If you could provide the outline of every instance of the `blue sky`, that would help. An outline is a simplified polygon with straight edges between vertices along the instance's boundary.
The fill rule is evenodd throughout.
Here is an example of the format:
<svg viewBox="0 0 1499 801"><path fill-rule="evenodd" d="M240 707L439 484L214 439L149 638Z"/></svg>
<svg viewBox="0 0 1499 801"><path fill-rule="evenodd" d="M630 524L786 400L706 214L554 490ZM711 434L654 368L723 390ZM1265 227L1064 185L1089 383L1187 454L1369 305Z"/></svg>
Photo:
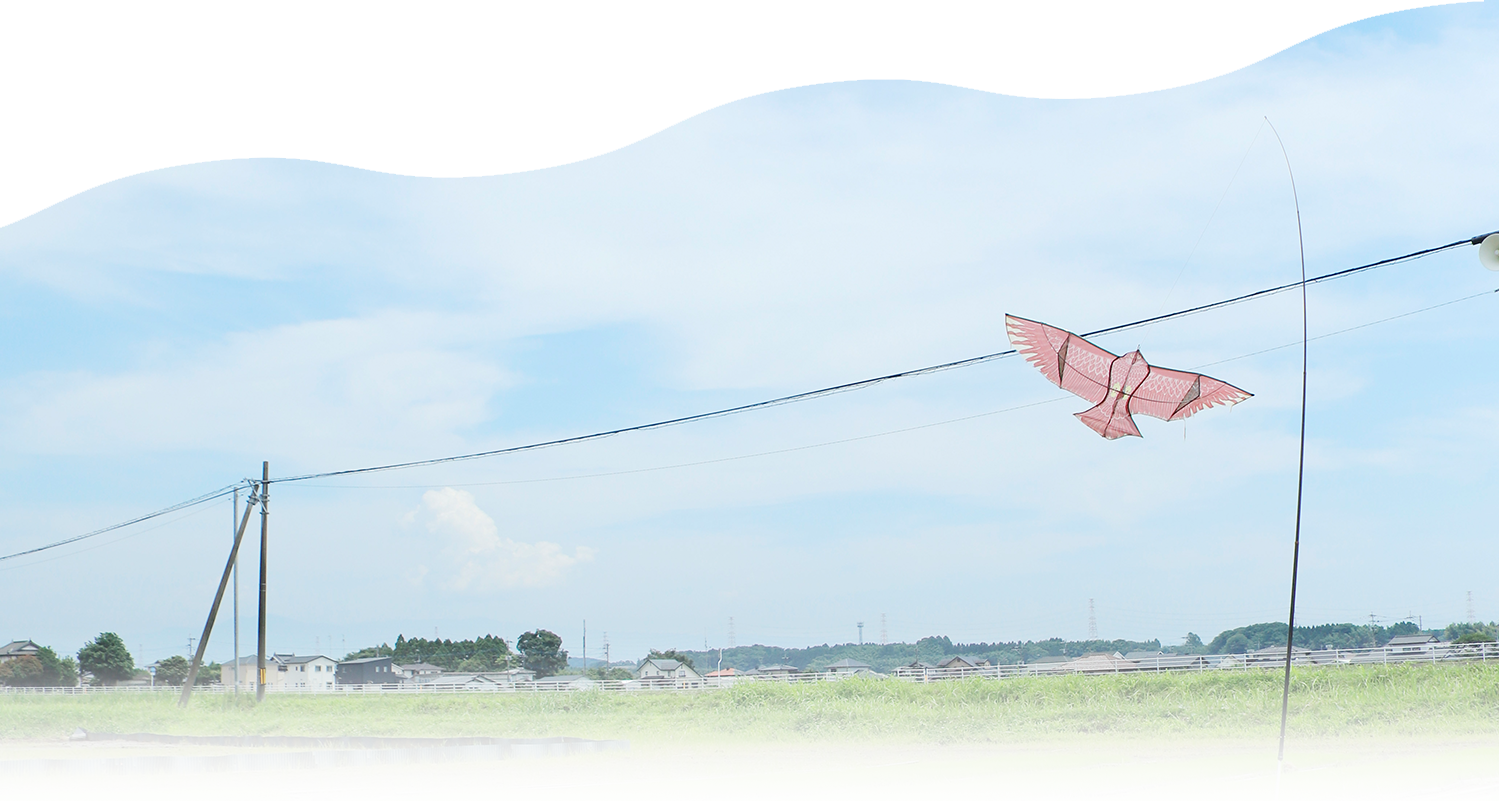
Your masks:
<svg viewBox="0 0 1499 801"><path fill-rule="evenodd" d="M1085 331L1297 278L1295 219L1282 159L1261 117L1276 122L1298 173L1310 273L1326 272L1499 228L1493 135L1499 116L1499 16L1487 5L1404 12L1330 32L1241 72L1181 89L1107 100L1037 101L909 82L860 82L787 90L723 106L614 153L564 167L492 178L416 179L283 159L216 162L147 173L97 188L0 230L0 330L12 345L0 374L0 549L10 552L109 524L257 473L264 458L280 476L487 449L682 415L1005 348L1004 312ZM1257 397L1174 425L1144 419L1141 440L1105 442L1071 418L1077 398L838 445L833 443L1053 400L1058 393L1022 361L1009 360L749 415L521 456L274 489L271 550L272 648L338 652L412 633L456 637L552 628L574 649L585 617L593 656L607 630L615 656L725 642L732 615L737 641L797 645L877 637L882 613L893 641L940 633L964 641L1084 636L1091 597L1102 636L1166 640L1284 616L1294 495L1299 355L1292 347L1208 368ZM1495 297L1481 297L1313 343L1302 610L1308 623L1422 615L1427 623L1462 619L1469 589L1484 617L1499 616L1488 490L1496 477ZM229 508L217 506L0 566L1 637L29 637L70 652L99 630L119 631L143 661L181 651L200 627L229 541ZM1469 248L1311 290L1313 336L1492 290L1499 284ZM1099 340L1117 352L1140 346L1153 363L1186 369L1287 344L1300 334L1297 299L1289 295ZM223 617L210 656L228 655L228 621ZM247 571L241 618L254 625Z"/></svg>

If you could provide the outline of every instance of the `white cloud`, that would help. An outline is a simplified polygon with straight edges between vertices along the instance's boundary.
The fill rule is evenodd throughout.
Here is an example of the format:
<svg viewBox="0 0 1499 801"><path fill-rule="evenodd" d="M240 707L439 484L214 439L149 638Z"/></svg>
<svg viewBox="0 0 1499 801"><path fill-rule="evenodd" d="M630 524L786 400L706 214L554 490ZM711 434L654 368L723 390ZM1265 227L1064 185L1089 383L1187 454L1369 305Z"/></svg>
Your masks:
<svg viewBox="0 0 1499 801"><path fill-rule="evenodd" d="M482 591L519 587L537 587L555 584L573 565L594 559L595 550L586 546L576 546L570 555L557 543L542 541L527 543L500 536L495 519L478 507L472 494L451 488L424 492L421 507L407 516L408 522L421 524L422 530L442 544L441 557L445 563L441 574L444 587L456 591ZM424 566L418 569L423 577L430 571Z"/></svg>

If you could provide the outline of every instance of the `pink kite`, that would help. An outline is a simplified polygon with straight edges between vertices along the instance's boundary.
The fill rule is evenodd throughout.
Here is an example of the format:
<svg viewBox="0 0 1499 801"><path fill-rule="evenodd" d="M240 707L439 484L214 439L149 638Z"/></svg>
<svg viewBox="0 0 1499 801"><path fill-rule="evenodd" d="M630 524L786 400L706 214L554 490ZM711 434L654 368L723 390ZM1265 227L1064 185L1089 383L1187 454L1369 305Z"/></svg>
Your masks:
<svg viewBox="0 0 1499 801"><path fill-rule="evenodd" d="M1141 435L1131 416L1138 412L1167 421L1183 419L1204 409L1221 404L1236 404L1252 395L1225 382L1202 375L1150 366L1137 349L1119 357L1067 331L1030 320L1006 315L1007 333L1014 347L1054 384L1095 404L1092 408L1074 416L1107 439Z"/></svg>

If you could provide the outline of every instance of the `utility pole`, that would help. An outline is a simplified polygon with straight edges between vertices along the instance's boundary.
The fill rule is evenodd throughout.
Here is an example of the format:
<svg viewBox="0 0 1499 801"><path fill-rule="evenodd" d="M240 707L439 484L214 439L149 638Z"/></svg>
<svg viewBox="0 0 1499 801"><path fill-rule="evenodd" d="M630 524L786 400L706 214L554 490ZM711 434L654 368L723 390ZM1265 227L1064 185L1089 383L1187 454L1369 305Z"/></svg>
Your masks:
<svg viewBox="0 0 1499 801"><path fill-rule="evenodd" d="M266 634L267 554L269 475L268 461L263 461L263 474L260 488L261 500L261 523L259 581L259 599L257 645L257 674L256 697L257 702L263 701L265 695L266 675Z"/></svg>
<svg viewBox="0 0 1499 801"><path fill-rule="evenodd" d="M610 647L607 631L605 631L603 635L604 643L603 641L604 659L605 663L604 668L607 671L610 666Z"/></svg>
<svg viewBox="0 0 1499 801"><path fill-rule="evenodd" d="M233 651L234 661L233 665L234 695L238 694L241 680L240 669L239 635L238 582L238 562L236 549L232 576L233 586L232 613L233 617ZM233 497L233 516L231 522L231 532L234 538L238 540L239 500L239 490L236 486Z"/></svg>
<svg viewBox="0 0 1499 801"><path fill-rule="evenodd" d="M251 512L257 500L253 493L238 527L234 541L205 624L203 632L197 643L179 701L179 706L185 707L189 701L209 638L236 559Z"/></svg>

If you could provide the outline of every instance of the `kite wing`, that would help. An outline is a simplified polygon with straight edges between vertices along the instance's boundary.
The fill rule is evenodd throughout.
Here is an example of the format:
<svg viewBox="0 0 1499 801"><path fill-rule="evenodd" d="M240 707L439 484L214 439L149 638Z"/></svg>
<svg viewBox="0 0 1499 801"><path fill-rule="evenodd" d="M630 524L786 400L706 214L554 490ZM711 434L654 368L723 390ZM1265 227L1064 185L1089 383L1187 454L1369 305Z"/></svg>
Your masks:
<svg viewBox="0 0 1499 801"><path fill-rule="evenodd" d="M1146 378L1135 391L1129 402L1129 412L1144 414L1168 421L1183 419L1199 411L1221 404L1235 404L1248 398L1252 395L1225 382L1204 375L1161 368L1152 365Z"/></svg>
<svg viewBox="0 0 1499 801"><path fill-rule="evenodd" d="M1034 321L1006 314L1006 325L1008 337L1019 353L1040 370L1052 383L1097 405L1108 397L1110 368L1117 356L1067 331Z"/></svg>

